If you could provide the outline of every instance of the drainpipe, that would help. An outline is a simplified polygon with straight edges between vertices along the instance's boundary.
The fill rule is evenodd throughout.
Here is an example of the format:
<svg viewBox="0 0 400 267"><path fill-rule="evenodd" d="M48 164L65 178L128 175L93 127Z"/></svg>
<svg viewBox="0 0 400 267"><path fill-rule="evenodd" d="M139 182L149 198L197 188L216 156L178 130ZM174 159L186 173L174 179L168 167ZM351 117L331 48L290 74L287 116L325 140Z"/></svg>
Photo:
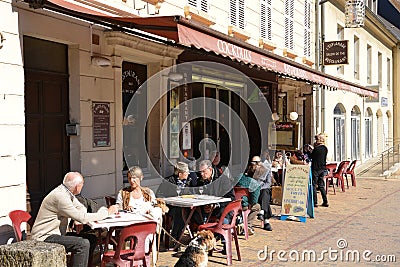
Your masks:
<svg viewBox="0 0 400 267"><path fill-rule="evenodd" d="M316 28L315 33L315 37L316 43L315 41L316 60L315 69L319 71L320 61L320 52L321 54L320 45L320 18L319 20L320 8L319 1L315 1L315 22ZM315 112L314 116L315 122L314 129L314 133L311 134L311 137L315 135L318 129L320 124L319 119L320 121L320 104L319 97L320 85L314 86L315 90L316 88L315 95Z"/></svg>
<svg viewBox="0 0 400 267"><path fill-rule="evenodd" d="M325 88L323 85L321 88L321 132L324 133L325 131L325 122L326 118L325 109ZM320 8L321 22L321 41L320 50L323 46L323 43L325 39L325 25L324 21L325 15L325 9L324 4L321 4ZM321 69L320 70L324 73L325 71L325 67L324 69L323 61L322 64L320 66Z"/></svg>

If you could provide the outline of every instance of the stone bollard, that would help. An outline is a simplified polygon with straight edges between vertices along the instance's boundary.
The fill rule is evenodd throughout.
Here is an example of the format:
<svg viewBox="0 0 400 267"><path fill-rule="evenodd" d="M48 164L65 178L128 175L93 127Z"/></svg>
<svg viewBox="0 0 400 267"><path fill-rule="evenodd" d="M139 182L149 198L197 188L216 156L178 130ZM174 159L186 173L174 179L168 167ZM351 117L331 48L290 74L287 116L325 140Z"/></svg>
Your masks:
<svg viewBox="0 0 400 267"><path fill-rule="evenodd" d="M32 240L28 240L0 246L0 266L5 267L30 267L59 266L63 267L67 266L66 261L66 254L64 246L60 245L61 244L50 243Z"/></svg>

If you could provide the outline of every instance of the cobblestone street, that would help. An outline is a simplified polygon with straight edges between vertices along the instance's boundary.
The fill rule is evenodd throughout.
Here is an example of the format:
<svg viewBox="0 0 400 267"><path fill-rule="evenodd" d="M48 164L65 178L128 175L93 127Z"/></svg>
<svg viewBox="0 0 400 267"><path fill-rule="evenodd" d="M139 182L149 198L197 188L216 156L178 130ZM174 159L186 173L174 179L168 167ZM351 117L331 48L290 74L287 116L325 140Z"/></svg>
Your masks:
<svg viewBox="0 0 400 267"><path fill-rule="evenodd" d="M400 259L400 222L398 213L400 200L400 180L396 178L389 179L379 178L359 178L357 182L357 187L346 188L346 192L337 189L335 196L331 187L328 193L330 208L319 207L315 209L315 218L303 223L292 221L280 221L278 216L272 219L271 224L273 228L273 232L268 232L261 229L259 220L255 225L255 236L250 236L247 242L242 235L239 241L242 258L241 262L237 261L237 255L234 249L233 254L233 266L293 266L296 262L290 259L289 252L293 250L298 251L301 259L302 251L315 251L317 259L321 257L321 252L325 250L332 251L331 257L328 253L323 254L324 259L313 263L308 261L301 262L295 264L306 266L399 266L390 255L395 255L397 263ZM177 260L176 253L167 251L159 254L158 267L173 266ZM214 253L209 259L208 266L226 266L226 259L221 253ZM268 247L268 259L264 261L258 259L258 252ZM273 253L273 259L269 257L272 250L278 251L282 250L286 252L283 256L287 263L278 259L277 253ZM360 263L352 262L353 257L345 257L355 251L359 251ZM272 205L274 215L280 215L280 207ZM380 255L392 262L379 262L375 259ZM366 255L371 261L363 260L363 253L368 249L371 253ZM343 243L346 248L338 249ZM291 252L292 258L296 255ZM259 256L265 257L266 253ZM337 254L332 250L338 250Z"/></svg>

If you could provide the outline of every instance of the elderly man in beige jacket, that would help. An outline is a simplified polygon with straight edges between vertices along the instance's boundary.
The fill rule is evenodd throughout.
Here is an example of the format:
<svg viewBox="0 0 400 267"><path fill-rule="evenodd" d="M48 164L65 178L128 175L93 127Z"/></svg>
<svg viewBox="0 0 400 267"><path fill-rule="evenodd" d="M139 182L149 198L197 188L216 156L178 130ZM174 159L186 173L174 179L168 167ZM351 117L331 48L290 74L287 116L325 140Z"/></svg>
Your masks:
<svg viewBox="0 0 400 267"><path fill-rule="evenodd" d="M91 221L102 220L110 215L118 212L118 205L110 206L110 208L102 207L95 213L88 213L86 207L78 201L78 199L74 196L80 193L84 184L83 176L78 172L68 172L65 176L62 184L51 191L44 199L39 210L38 214L31 232L32 239L53 243L58 243L64 246L67 252L73 252L73 266L85 267L88 265L90 244L89 240L78 236L67 236L66 232L69 218L81 223L85 224Z"/></svg>

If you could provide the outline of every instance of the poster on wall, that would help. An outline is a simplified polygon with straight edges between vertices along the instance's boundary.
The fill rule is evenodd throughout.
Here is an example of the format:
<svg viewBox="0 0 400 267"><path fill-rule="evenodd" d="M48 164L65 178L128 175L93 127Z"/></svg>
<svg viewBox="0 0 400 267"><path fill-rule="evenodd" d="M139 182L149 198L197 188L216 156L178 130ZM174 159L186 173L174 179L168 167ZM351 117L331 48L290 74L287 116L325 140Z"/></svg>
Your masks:
<svg viewBox="0 0 400 267"><path fill-rule="evenodd" d="M186 122L182 123L183 134L182 143L182 148L183 150L187 150L191 149L191 135L190 122Z"/></svg>
<svg viewBox="0 0 400 267"><path fill-rule="evenodd" d="M175 133L170 135L170 158L179 158L179 137L178 133Z"/></svg>
<svg viewBox="0 0 400 267"><path fill-rule="evenodd" d="M110 135L110 102L93 102L92 108L93 116L93 147L104 147L111 146Z"/></svg>

